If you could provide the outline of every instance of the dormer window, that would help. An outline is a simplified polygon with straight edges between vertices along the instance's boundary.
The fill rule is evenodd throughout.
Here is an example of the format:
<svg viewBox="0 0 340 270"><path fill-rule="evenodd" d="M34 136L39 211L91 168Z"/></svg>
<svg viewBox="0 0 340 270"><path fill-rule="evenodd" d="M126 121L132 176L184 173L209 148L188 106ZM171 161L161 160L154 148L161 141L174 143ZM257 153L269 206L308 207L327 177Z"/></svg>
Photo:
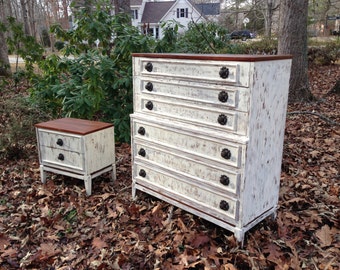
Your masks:
<svg viewBox="0 0 340 270"><path fill-rule="evenodd" d="M188 8L178 8L177 11L177 18L188 18Z"/></svg>
<svg viewBox="0 0 340 270"><path fill-rule="evenodd" d="M131 13L132 19L137 20L138 18L138 10L131 10Z"/></svg>

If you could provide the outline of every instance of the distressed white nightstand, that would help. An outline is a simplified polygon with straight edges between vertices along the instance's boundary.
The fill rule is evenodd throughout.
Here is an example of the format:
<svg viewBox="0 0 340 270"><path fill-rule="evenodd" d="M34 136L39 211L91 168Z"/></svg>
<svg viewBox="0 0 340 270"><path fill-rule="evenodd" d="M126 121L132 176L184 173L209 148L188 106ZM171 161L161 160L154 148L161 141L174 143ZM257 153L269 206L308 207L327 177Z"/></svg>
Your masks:
<svg viewBox="0 0 340 270"><path fill-rule="evenodd" d="M131 116L132 136L132 168L133 178L132 191L135 198L137 189L148 193L208 220L233 232L239 241L243 241L245 232L270 215L276 212L279 193L281 163L291 62L291 56L284 56L164 54L140 54L133 54L134 96L134 112Z"/></svg>
<svg viewBox="0 0 340 270"><path fill-rule="evenodd" d="M87 195L91 195L92 191L92 179L108 171L112 171L112 179L116 180L115 155L114 128L112 124L102 122L71 118L63 118L46 122L35 124L36 130L38 146L40 167L41 179L42 183L46 183L46 172L50 172L64 175L84 180Z"/></svg>

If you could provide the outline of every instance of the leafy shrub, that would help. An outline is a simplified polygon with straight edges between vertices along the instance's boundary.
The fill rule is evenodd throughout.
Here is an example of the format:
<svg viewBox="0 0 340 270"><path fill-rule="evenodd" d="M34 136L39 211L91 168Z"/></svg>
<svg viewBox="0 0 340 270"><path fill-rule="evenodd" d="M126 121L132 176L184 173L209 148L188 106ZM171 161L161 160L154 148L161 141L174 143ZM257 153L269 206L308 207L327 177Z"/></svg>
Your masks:
<svg viewBox="0 0 340 270"><path fill-rule="evenodd" d="M324 65L328 65L333 64L340 60L340 44L339 40L335 41L331 41L324 43L318 44L320 45L311 46L308 50L308 58L309 62L313 64Z"/></svg>
<svg viewBox="0 0 340 270"><path fill-rule="evenodd" d="M58 51L62 50L65 46L65 43L61 41L56 41L54 45L54 46Z"/></svg>
<svg viewBox="0 0 340 270"><path fill-rule="evenodd" d="M272 39L266 38L259 41L254 41L246 44L243 54L271 55L276 55L278 51L278 43L276 39Z"/></svg>
<svg viewBox="0 0 340 270"><path fill-rule="evenodd" d="M123 14L111 16L109 11L101 6L91 11L82 8L78 17L77 28L72 30L66 31L57 25L53 26L52 30L57 37L65 42L65 46L60 50L61 56L53 55L48 56L45 61L39 63L40 72L32 80L31 97L33 102L56 117L73 117L111 122L115 124L116 141L126 142L130 141L130 122L129 115L133 112L132 89L132 52L147 52L155 48L156 44L155 40L149 36L141 35L136 28L130 25L130 17ZM101 46L95 45L98 40Z"/></svg>
<svg viewBox="0 0 340 270"><path fill-rule="evenodd" d="M177 52L190 53L221 53L225 52L227 44L229 40L227 34L227 29L212 22L202 23L194 23L192 22L188 24L188 28L186 32L179 37L176 48Z"/></svg>

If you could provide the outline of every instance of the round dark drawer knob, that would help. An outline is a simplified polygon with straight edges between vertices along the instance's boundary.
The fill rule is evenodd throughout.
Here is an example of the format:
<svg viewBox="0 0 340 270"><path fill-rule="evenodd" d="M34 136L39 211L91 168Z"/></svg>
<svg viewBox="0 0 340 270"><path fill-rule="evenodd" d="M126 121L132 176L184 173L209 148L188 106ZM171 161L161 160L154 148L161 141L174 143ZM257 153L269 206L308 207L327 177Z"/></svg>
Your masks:
<svg viewBox="0 0 340 270"><path fill-rule="evenodd" d="M138 152L139 155L145 157L146 156L146 152L145 149L141 148Z"/></svg>
<svg viewBox="0 0 340 270"><path fill-rule="evenodd" d="M146 177L146 174L145 170L141 169L139 172L139 176L144 177L142 178Z"/></svg>
<svg viewBox="0 0 340 270"><path fill-rule="evenodd" d="M220 203L220 209L225 210L223 211L228 211L229 210L229 206L228 202L227 202L224 200L223 199Z"/></svg>
<svg viewBox="0 0 340 270"><path fill-rule="evenodd" d="M145 69L149 72L151 72L153 70L153 66L152 63L148 62L145 66Z"/></svg>
<svg viewBox="0 0 340 270"><path fill-rule="evenodd" d="M218 96L218 100L223 103L227 102L228 100L228 93L225 91L221 91Z"/></svg>
<svg viewBox="0 0 340 270"><path fill-rule="evenodd" d="M146 132L144 127L139 127L138 132L138 134L143 135L145 135Z"/></svg>
<svg viewBox="0 0 340 270"><path fill-rule="evenodd" d="M153 89L153 84L150 82L149 82L145 85L145 89L149 91L152 91Z"/></svg>
<svg viewBox="0 0 340 270"><path fill-rule="evenodd" d="M231 157L231 153L229 149L225 148L224 148L221 153L221 156L225 159L230 159Z"/></svg>
<svg viewBox="0 0 340 270"><path fill-rule="evenodd" d="M64 160L64 155L60 153L58 156L58 159L62 161Z"/></svg>
<svg viewBox="0 0 340 270"><path fill-rule="evenodd" d="M222 67L219 72L220 77L224 79L228 78L229 74L229 69L225 67Z"/></svg>
<svg viewBox="0 0 340 270"><path fill-rule="evenodd" d="M56 145L63 146L63 140L62 139L58 139L56 143L58 144Z"/></svg>
<svg viewBox="0 0 340 270"><path fill-rule="evenodd" d="M229 177L225 175L221 175L220 179L220 183L223 185L228 186L230 182L230 178Z"/></svg>
<svg viewBox="0 0 340 270"><path fill-rule="evenodd" d="M222 125L226 125L228 121L228 119L226 115L222 114L220 115L219 115L218 119L218 123Z"/></svg>
<svg viewBox="0 0 340 270"><path fill-rule="evenodd" d="M148 110L152 110L153 108L153 103L150 101L148 101L145 106Z"/></svg>

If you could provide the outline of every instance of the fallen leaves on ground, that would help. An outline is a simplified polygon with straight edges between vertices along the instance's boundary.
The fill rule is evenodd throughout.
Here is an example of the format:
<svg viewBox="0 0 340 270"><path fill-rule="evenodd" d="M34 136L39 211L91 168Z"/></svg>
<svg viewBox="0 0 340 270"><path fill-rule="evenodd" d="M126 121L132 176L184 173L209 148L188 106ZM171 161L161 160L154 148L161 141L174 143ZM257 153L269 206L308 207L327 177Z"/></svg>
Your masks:
<svg viewBox="0 0 340 270"><path fill-rule="evenodd" d="M117 179L113 184L108 173L93 180L93 195L87 198L82 181L58 175L50 175L46 185L40 183L38 156L34 141L27 146L29 155L17 160L3 160L0 165L0 269L186 269L222 269L226 270L245 269L302 269L339 270L340 260L340 237L339 228L340 212L339 185L340 175L340 128L321 119L315 114L288 114L287 118L282 169L279 208L275 219L268 218L247 232L243 247L237 244L231 233L215 225L148 195L139 192L136 201L131 198L131 165L130 146L126 144L116 144ZM310 112L321 114L334 122L340 122L340 96L326 94L340 77L340 66L311 67L310 74L312 91L318 98L317 102L305 104L291 104L287 112Z"/></svg>

